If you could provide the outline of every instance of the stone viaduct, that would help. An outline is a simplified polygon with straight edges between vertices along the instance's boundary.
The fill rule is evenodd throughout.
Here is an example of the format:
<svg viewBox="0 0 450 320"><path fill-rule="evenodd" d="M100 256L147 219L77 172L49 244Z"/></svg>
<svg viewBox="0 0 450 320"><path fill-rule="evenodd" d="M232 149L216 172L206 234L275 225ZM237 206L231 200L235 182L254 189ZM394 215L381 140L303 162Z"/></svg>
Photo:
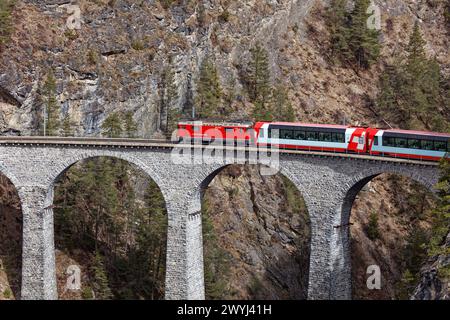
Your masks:
<svg viewBox="0 0 450 320"><path fill-rule="evenodd" d="M12 182L17 190L21 201L23 219L22 299L57 299L52 201L54 185L60 176L79 160L102 156L119 158L134 164L150 176L158 185L165 199L168 215L166 287L166 299L204 299L203 248L202 240L201 205L203 192L210 182L227 164L216 161L175 164L171 156L174 145L167 143L157 143L139 141L92 139L58 139L2 137L0 141L0 172ZM278 155L279 170L296 185L305 200L311 221L311 249L308 294L308 299L351 299L351 270L349 234L348 225L352 204L357 194L366 183L381 173L396 173L412 178L431 190L437 181L439 173L436 163L366 156L299 151L290 152L279 150ZM258 151L250 150L245 156ZM220 157L214 153L209 157Z"/></svg>

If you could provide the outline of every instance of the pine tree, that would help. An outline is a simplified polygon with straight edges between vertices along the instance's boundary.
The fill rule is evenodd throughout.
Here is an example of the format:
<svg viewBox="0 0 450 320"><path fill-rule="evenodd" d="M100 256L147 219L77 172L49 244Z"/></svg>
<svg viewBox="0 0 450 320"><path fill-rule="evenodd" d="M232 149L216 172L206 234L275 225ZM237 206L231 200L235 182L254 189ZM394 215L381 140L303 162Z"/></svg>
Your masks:
<svg viewBox="0 0 450 320"><path fill-rule="evenodd" d="M136 137L137 129L137 125L133 118L133 114L130 110L129 112L126 112L124 116L124 132L127 138L132 138Z"/></svg>
<svg viewBox="0 0 450 320"><path fill-rule="evenodd" d="M450 254L450 248L443 248L442 245L450 231L450 162L446 159L442 159L440 163L440 169L441 173L439 181L436 187L438 194L438 202L436 207L433 211L433 223L432 236L429 247L429 255L446 254Z"/></svg>
<svg viewBox="0 0 450 320"><path fill-rule="evenodd" d="M251 55L251 59L247 68L247 82L249 97L254 105L253 114L253 118L259 121L270 121L273 119L273 115L271 102L272 96L272 88L271 84L269 63L267 51L258 43L250 50Z"/></svg>
<svg viewBox="0 0 450 320"><path fill-rule="evenodd" d="M177 129L177 125L179 121L181 118L181 111L174 107L173 107L169 109L168 116L168 120L167 129L166 127L165 135L167 139L171 139L175 130Z"/></svg>
<svg viewBox="0 0 450 320"><path fill-rule="evenodd" d="M274 114L274 120L281 121L291 122L295 122L296 118L295 116L295 112L291 103L289 99L287 91L285 87L281 85L277 85L273 91L273 99L272 103L273 105L272 109Z"/></svg>
<svg viewBox="0 0 450 320"><path fill-rule="evenodd" d="M330 32L330 36L332 59L335 63L339 61L347 61L351 59L351 56L348 42L349 42L348 14L346 8L347 0L332 0L329 8L327 14L327 22L328 28Z"/></svg>
<svg viewBox="0 0 450 320"><path fill-rule="evenodd" d="M424 48L425 42L422 36L417 22L416 21L407 49L407 59L402 71L404 82L402 93L402 97L405 101L404 104L413 110L408 112L410 115L406 124L408 128L413 128L418 126L415 122L420 121L430 130L433 126L431 119L438 109L440 85L440 73L438 64L433 60L428 60L426 56Z"/></svg>
<svg viewBox="0 0 450 320"><path fill-rule="evenodd" d="M103 261L102 255L96 250L92 263L93 283L93 289L95 293L97 299L102 300L107 300L112 298L112 293L110 288L107 273Z"/></svg>
<svg viewBox="0 0 450 320"><path fill-rule="evenodd" d="M425 42L420 32L417 22L413 29L406 51L406 60L395 66L389 66L381 76L379 83L380 90L377 99L377 108L384 117L406 129L418 128L438 131L446 129L446 121L448 121L448 117L444 116L445 112L446 98L445 82L440 72L439 66L435 59L428 59L424 48Z"/></svg>
<svg viewBox="0 0 450 320"><path fill-rule="evenodd" d="M369 217L369 222L367 226L367 235L370 240L374 240L378 238L379 238L378 216L375 212L374 212L372 212Z"/></svg>
<svg viewBox="0 0 450 320"><path fill-rule="evenodd" d="M118 112L114 112L107 117L103 123L101 127L102 129L102 133L106 136L110 138L117 138L121 136L123 132L122 123L120 115Z"/></svg>
<svg viewBox="0 0 450 320"><path fill-rule="evenodd" d="M217 69L211 58L205 58L200 67L200 74L197 83L197 88L196 107L198 118L220 117L221 115L220 111L222 103L222 90Z"/></svg>
<svg viewBox="0 0 450 320"><path fill-rule="evenodd" d="M354 10L349 14L349 35L348 46L360 68L368 68L378 58L380 51L380 45L378 41L378 32L379 31L367 28L367 22L370 16L367 12L367 10L370 4L370 0L355 0Z"/></svg>
<svg viewBox="0 0 450 320"><path fill-rule="evenodd" d="M70 114L68 113L64 118L62 124L62 136L66 137L73 136L73 131L72 124L70 118Z"/></svg>
<svg viewBox="0 0 450 320"><path fill-rule="evenodd" d="M174 116L175 116L173 106L174 108L174 103L178 98L178 92L175 81L175 73L171 64L166 67L162 74L161 78L160 97L160 129L168 136L172 131L171 120L173 123L173 119L169 119Z"/></svg>
<svg viewBox="0 0 450 320"><path fill-rule="evenodd" d="M269 103L271 92L271 88L270 73L268 55L266 50L258 43L250 50L251 56L251 60L249 63L247 70L247 77L249 96L252 102L260 104L263 109Z"/></svg>
<svg viewBox="0 0 450 320"><path fill-rule="evenodd" d="M54 76L52 71L49 71L45 82L43 86L44 100L44 108L45 126L44 130L46 135L51 136L57 135L59 128L60 124L59 113L59 109L57 104L56 93L56 80Z"/></svg>

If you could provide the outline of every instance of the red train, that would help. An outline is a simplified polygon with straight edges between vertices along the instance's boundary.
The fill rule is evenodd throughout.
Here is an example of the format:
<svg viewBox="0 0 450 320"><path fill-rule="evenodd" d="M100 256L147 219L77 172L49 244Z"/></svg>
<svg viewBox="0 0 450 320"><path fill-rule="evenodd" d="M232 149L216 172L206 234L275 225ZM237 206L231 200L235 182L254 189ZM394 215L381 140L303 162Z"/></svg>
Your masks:
<svg viewBox="0 0 450 320"><path fill-rule="evenodd" d="M291 149L365 154L415 159L437 161L447 156L450 151L450 134L446 133L389 129L389 130L366 127L359 127L339 125L275 122L234 122L236 123L183 121L178 123L177 137L183 141L201 141L201 143L221 142L225 144L240 144L264 146L276 146L282 149Z"/></svg>

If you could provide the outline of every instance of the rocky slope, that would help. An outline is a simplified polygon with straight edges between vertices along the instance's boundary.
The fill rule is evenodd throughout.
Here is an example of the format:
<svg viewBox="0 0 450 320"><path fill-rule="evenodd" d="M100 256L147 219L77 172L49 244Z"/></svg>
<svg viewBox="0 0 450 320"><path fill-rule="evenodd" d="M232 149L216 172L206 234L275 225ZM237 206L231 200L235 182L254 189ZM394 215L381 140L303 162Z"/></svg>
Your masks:
<svg viewBox="0 0 450 320"><path fill-rule="evenodd" d="M445 267L448 268L450 264L450 254L445 255L441 255L430 258L421 271L421 279L412 296L412 299L417 300L450 300L450 276L440 274L440 270ZM450 247L450 233L447 237L443 247L448 248Z"/></svg>
<svg viewBox="0 0 450 320"><path fill-rule="evenodd" d="M139 119L139 134L144 137L153 136L159 128L159 110L161 74L171 59L175 67L178 98L174 103L180 109L190 109L200 63L207 54L213 56L218 66L222 83L236 94L233 117L246 118L252 106L245 101L241 76L249 57L249 48L258 41L268 49L273 80L282 83L287 87L298 118L305 121L347 122L376 125L384 123L374 115L370 108L376 89L377 74L395 53L403 52L413 22L418 19L427 42L427 51L441 64L443 72L449 72L448 39L445 28L443 1L375 1L381 8L383 56L380 62L369 71L357 72L351 69L330 66L327 48L328 39L323 17L325 3L319 0L243 1L210 0L204 1L175 1L166 9L157 1L101 0L79 1L81 29L70 30L67 26L69 0L42 1L18 0L13 14L14 30L9 43L1 49L0 66L1 109L0 116L0 129L15 128L27 135L36 131L42 112L39 90L47 73L52 69L57 79L57 94L62 117L69 113L79 135L99 135L101 122L109 112L120 110L132 111L135 119Z"/></svg>
<svg viewBox="0 0 450 320"><path fill-rule="evenodd" d="M204 205L218 238L218 245L228 253L229 269L226 277L227 283L223 298L240 299L306 299L308 280L310 231L308 214L301 195L287 179L279 175L273 176L260 176L258 166L240 166L234 165L225 169L212 181L205 195ZM206 250L206 257L210 253Z"/></svg>

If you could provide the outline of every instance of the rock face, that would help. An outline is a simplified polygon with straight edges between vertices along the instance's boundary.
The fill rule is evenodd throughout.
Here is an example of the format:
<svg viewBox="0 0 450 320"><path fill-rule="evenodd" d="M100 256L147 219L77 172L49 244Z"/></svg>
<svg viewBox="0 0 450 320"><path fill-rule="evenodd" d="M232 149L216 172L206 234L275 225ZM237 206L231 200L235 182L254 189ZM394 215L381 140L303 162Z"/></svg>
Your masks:
<svg viewBox="0 0 450 320"><path fill-rule="evenodd" d="M245 119L253 106L246 102L242 73L249 59L249 49L259 41L268 51L273 81L284 85L295 108L298 119L305 121L341 123L343 119L354 124L385 124L370 111L370 100L376 92L376 76L394 53L403 51L414 20L420 19L429 54L436 57L444 72L449 72L448 42L443 13L445 4L427 1L403 1L393 0L378 2L381 10L383 51L380 63L367 72L330 66L327 48L327 31L324 25L324 2L319 0L247 1L175 1L166 9L156 0L141 1L121 0L78 1L75 9L69 6L69 1L44 1L22 0L17 2L13 15L14 29L10 41L1 49L0 66L0 131L10 128L21 130L23 134L35 133L41 121L43 111L40 90L47 73L52 69L57 80L57 97L62 118L69 114L77 135L100 135L100 124L110 112L123 110L131 111L139 124L139 136L152 137L160 128L161 77L165 68L171 63L175 69L175 84L179 95L173 106L188 112L192 107L199 67L206 55L213 57L218 67L221 81L237 98L232 108L232 117ZM78 23L81 29L70 29Z"/></svg>
<svg viewBox="0 0 450 320"><path fill-rule="evenodd" d="M306 299L308 280L310 231L308 214L303 202L301 195L289 181L282 176L260 176L258 166L239 166L235 165L225 169L212 181L205 195L204 205L207 204L207 213L212 221L215 231L219 238L217 243L228 253L230 269L227 279L226 298L230 299Z"/></svg>
<svg viewBox="0 0 450 320"><path fill-rule="evenodd" d="M441 274L443 268L449 268L450 264L450 254L441 254L430 259L421 271L421 277L420 282L411 298L413 300L450 300L450 277L447 275L445 276ZM450 233L446 239L445 244L442 244L444 248L450 248Z"/></svg>

